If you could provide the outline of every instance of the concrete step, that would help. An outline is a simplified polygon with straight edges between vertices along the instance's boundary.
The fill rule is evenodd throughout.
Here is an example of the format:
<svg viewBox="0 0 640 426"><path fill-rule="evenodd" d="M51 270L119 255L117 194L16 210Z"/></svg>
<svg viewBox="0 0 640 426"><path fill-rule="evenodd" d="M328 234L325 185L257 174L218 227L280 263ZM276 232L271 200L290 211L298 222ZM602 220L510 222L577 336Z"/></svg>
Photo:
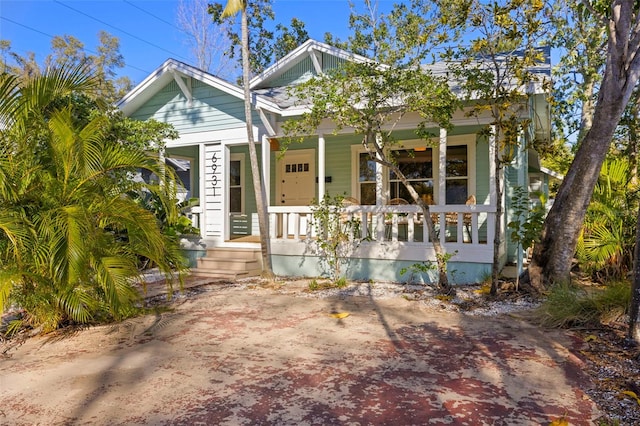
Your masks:
<svg viewBox="0 0 640 426"><path fill-rule="evenodd" d="M260 275L261 270L242 271L234 271L215 269L205 269L197 268L191 270L191 276L196 277L203 277L215 279L220 279L235 280L241 278L243 278Z"/></svg>
<svg viewBox="0 0 640 426"><path fill-rule="evenodd" d="M259 263L257 259L236 259L224 258L202 257L197 260L197 269L216 269L236 271L242 271L255 269L259 269Z"/></svg>
<svg viewBox="0 0 640 426"><path fill-rule="evenodd" d="M261 254L260 250L254 249L226 248L221 247L219 248L213 248L207 249L207 255L204 257L211 258L238 259L255 259L259 260L261 258Z"/></svg>
<svg viewBox="0 0 640 426"><path fill-rule="evenodd" d="M191 271L192 276L233 280L240 278L260 275L261 271L261 254L260 250L252 249L228 248L215 248L207 250L206 256L197 260L196 268Z"/></svg>

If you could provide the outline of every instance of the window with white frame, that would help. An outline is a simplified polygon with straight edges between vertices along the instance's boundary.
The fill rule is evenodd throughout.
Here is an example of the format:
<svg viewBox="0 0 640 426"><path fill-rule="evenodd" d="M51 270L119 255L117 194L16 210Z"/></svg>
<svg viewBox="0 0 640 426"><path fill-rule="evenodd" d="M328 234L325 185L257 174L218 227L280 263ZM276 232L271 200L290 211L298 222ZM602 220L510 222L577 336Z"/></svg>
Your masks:
<svg viewBox="0 0 640 426"><path fill-rule="evenodd" d="M433 149L424 147L411 150L395 150L393 153L394 159L401 172L423 200L429 204L433 204L434 185L433 168ZM409 192L396 173L391 170L389 172L389 195L390 199L403 199L410 203L414 202Z"/></svg>
<svg viewBox="0 0 640 426"><path fill-rule="evenodd" d="M468 145L456 145L454 146L447 146L446 153L445 182L446 204L465 204L468 197L469 180Z"/></svg>
<svg viewBox="0 0 640 426"><path fill-rule="evenodd" d="M368 152L359 154L359 183L360 203L364 205L376 205L376 163Z"/></svg>
<svg viewBox="0 0 640 426"><path fill-rule="evenodd" d="M230 159L229 168L229 213L243 213L243 207L244 165L244 156L241 154L233 154Z"/></svg>
<svg viewBox="0 0 640 426"><path fill-rule="evenodd" d="M444 176L438 176L438 148L424 147L424 142L418 143L406 140L403 144L409 148L392 151L394 160L406 178L426 204L435 204L439 194L438 185L444 185L444 199L439 203L454 204L464 204L470 194L470 189L475 185L475 181L472 177L473 171L473 166L469 161L475 154L474 145L468 143L457 143L453 145L447 145L444 169ZM376 205L376 163L367 152L357 151L356 158L358 193L362 205ZM399 178L392 170L386 170L383 181L388 199L401 198L413 204L412 197ZM458 140L462 139L467 142L468 137L453 136Z"/></svg>

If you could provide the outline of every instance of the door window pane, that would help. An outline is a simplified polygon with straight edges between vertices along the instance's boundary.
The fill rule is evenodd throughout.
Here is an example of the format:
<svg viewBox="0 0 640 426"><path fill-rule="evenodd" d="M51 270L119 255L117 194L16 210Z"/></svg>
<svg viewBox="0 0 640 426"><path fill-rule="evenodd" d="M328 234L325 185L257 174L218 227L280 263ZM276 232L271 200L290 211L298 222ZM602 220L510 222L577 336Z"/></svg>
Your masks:
<svg viewBox="0 0 640 426"><path fill-rule="evenodd" d="M241 160L231 160L229 167L229 211L232 213L242 213L242 164Z"/></svg>
<svg viewBox="0 0 640 426"><path fill-rule="evenodd" d="M242 202L241 196L242 192L241 188L237 187L238 188L230 188L230 213L242 213Z"/></svg>
<svg viewBox="0 0 640 426"><path fill-rule="evenodd" d="M230 175L230 185L233 186L237 186L241 185L241 166L240 161L230 161L230 167L229 171Z"/></svg>

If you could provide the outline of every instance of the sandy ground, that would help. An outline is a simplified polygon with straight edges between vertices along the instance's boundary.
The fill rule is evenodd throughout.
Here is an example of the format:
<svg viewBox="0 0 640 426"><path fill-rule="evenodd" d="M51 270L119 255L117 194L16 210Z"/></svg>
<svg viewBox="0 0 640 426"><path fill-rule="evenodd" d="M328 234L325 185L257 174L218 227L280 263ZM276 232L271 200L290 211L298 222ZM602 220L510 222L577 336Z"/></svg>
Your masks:
<svg viewBox="0 0 640 426"><path fill-rule="evenodd" d="M590 386L577 353L579 342L563 332L541 330L511 317L491 318L436 311L402 298L350 297L310 298L302 292L284 293L256 286L211 285L172 304L172 310L126 321L118 325L89 328L63 338L41 337L30 339L0 360L0 424L13 425L163 425L375 425L444 424L467 425L541 425L566 415L570 425L588 425L600 415L594 404L582 390ZM345 319L331 317L334 312L350 313Z"/></svg>

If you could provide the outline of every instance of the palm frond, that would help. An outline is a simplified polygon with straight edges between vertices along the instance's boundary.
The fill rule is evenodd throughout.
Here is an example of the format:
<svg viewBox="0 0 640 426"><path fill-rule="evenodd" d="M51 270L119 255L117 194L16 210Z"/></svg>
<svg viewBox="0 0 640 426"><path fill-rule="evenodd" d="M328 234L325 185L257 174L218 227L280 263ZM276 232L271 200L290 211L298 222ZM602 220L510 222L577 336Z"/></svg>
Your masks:
<svg viewBox="0 0 640 426"><path fill-rule="evenodd" d="M4 310L7 305L10 298L11 293L16 283L22 279L22 276L19 270L15 269L8 269L6 270L0 270L0 312L4 312Z"/></svg>
<svg viewBox="0 0 640 426"><path fill-rule="evenodd" d="M0 75L0 133L4 132L8 128L9 128L14 118L16 112L21 106L23 98L19 96L18 77L5 73L0 74Z"/></svg>
<svg viewBox="0 0 640 426"><path fill-rule="evenodd" d="M245 9L246 5L245 0L227 0L227 3L222 13L221 17L224 18L236 15L239 12L244 9Z"/></svg>
<svg viewBox="0 0 640 426"><path fill-rule="evenodd" d="M92 313L95 312L96 299L83 288L81 287L72 287L69 291L62 294L59 299L60 306L67 316L75 322L86 323L90 321L93 317Z"/></svg>
<svg viewBox="0 0 640 426"><path fill-rule="evenodd" d="M604 264L611 259L620 255L622 251L623 234L620 222L615 226L610 226L606 224L599 224L592 227L590 231L591 235L583 240L585 254L588 259L600 265Z"/></svg>
<svg viewBox="0 0 640 426"><path fill-rule="evenodd" d="M66 97L74 93L80 92L85 93L93 93L99 89L100 81L98 77L86 63L71 64L51 69L46 73L25 83L21 88L21 94L25 101L25 107L29 113L45 111L55 101Z"/></svg>
<svg viewBox="0 0 640 426"><path fill-rule="evenodd" d="M124 311L125 313L134 302L140 300L140 294L133 285L133 278L139 276L135 263L125 257L105 257L96 260L94 264L97 274L97 283L103 293L104 301L110 312L115 318L121 318Z"/></svg>
<svg viewBox="0 0 640 426"><path fill-rule="evenodd" d="M0 82L0 305L16 304L26 311L24 321L45 331L55 330L62 321L88 322L105 318L121 318L134 312L140 296L134 280L139 274L137 267L141 256L152 259L168 274L183 267L177 242L163 235L156 216L133 198L145 193L155 195L164 215L170 218L177 217L175 198L177 179L158 157L147 153L138 145L131 146L114 140L109 115L100 112L94 119L77 119L76 103L70 99L88 99L98 87L98 80L84 65L60 67L19 85L18 80L2 75ZM161 185L135 181L130 177L140 169L146 169L160 177Z"/></svg>

